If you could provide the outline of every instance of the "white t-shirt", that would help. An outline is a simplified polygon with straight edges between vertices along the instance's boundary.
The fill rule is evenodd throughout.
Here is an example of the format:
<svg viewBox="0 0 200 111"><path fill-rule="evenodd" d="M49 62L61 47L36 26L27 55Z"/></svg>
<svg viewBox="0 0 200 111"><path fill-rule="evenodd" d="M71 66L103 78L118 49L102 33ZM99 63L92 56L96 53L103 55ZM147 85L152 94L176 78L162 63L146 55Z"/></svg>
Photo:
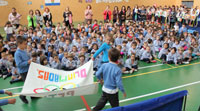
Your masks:
<svg viewBox="0 0 200 111"><path fill-rule="evenodd" d="M18 12L16 16L13 16L12 12L11 14L10 12L8 19L11 23L12 24L19 24L20 18L21 20L21 16Z"/></svg>

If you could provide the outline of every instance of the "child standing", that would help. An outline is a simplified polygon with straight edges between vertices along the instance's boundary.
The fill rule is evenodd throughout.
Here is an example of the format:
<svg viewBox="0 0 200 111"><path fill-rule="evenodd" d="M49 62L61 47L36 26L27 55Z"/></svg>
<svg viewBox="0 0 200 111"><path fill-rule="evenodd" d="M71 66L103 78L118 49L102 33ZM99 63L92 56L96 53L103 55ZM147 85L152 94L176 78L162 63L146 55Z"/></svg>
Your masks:
<svg viewBox="0 0 200 111"><path fill-rule="evenodd" d="M118 61L120 54L120 53L117 49L113 48L111 50L110 48L108 55L110 62L108 63L103 64L100 68L96 73L96 77L101 81L101 84L103 79L104 81L103 87L102 89L102 93L103 93L97 104L93 109L93 111L98 111L102 109L104 109L103 108L107 102L108 101L109 101L112 107L118 107L119 105L118 93L118 89L123 92L124 97L126 97L126 93L123 87L122 82L122 78L121 80L122 73L120 68L118 67L116 62Z"/></svg>
<svg viewBox="0 0 200 111"><path fill-rule="evenodd" d="M103 53L102 61L100 62L104 63L108 63L109 62L108 57L108 51L110 48L111 47L110 44L112 37L113 36L109 34L105 36L107 37L106 38L105 43L102 44L100 48L96 51L92 58L93 61L102 51Z"/></svg>
<svg viewBox="0 0 200 111"><path fill-rule="evenodd" d="M7 35L6 40L9 41L10 41L10 38L13 34L14 30L12 26L11 22L8 21L5 25L4 29Z"/></svg>
<svg viewBox="0 0 200 111"><path fill-rule="evenodd" d="M27 47L27 42L25 38L21 36L18 36L17 41L18 49L16 50L14 58L15 58L16 65L19 73L20 73L22 80L23 81L27 80L26 79L27 74L28 72L29 66L31 62L31 60L26 51L25 50ZM25 103L28 104L28 99L27 101L26 96L24 96L20 95L20 99Z"/></svg>

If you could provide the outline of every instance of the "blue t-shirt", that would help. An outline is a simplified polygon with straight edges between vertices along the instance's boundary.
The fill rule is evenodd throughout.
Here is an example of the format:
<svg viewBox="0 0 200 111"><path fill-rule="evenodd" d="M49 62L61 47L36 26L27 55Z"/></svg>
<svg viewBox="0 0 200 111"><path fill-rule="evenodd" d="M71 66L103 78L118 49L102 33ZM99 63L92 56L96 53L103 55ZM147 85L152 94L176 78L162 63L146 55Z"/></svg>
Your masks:
<svg viewBox="0 0 200 111"><path fill-rule="evenodd" d="M14 60L15 58L16 65L19 73L23 73L28 72L29 66L28 62L30 59L30 58L25 50L17 49L15 53Z"/></svg>
<svg viewBox="0 0 200 111"><path fill-rule="evenodd" d="M102 51L103 53L102 62L109 62L108 55L108 50L110 49L110 45L106 44L108 43L103 43L99 49L97 50L93 56L95 59Z"/></svg>

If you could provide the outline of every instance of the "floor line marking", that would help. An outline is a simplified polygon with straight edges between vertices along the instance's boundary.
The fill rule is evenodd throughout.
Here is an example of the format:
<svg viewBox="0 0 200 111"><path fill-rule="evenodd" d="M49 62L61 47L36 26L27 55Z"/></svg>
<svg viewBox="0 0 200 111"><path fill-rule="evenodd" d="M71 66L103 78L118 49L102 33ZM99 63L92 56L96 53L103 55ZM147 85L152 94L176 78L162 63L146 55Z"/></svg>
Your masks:
<svg viewBox="0 0 200 111"><path fill-rule="evenodd" d="M162 62L162 61L156 58L155 58L157 61ZM175 67L169 64L165 64L168 65L170 67Z"/></svg>
<svg viewBox="0 0 200 111"><path fill-rule="evenodd" d="M166 89L158 91L151 93L146 94L134 97L125 99L119 101L119 103L121 103L133 100L146 97L158 94L169 91L182 88L185 87L191 86L192 85L199 84L200 82L200 81L195 81L197 82L193 82L191 83L185 84L178 86ZM85 111L85 108L81 108L83 109L74 110L77 111ZM111 104L108 103L104 106L107 106ZM95 106L90 107L92 108Z"/></svg>
<svg viewBox="0 0 200 111"><path fill-rule="evenodd" d="M177 67L173 67L164 69L158 70L147 72L137 74L128 76L124 76L121 78L125 79L123 78L128 78L133 77L140 76L152 73L160 72L169 70L183 67L194 65L200 64L200 62L195 63L191 64L190 64L178 66Z"/></svg>
<svg viewBox="0 0 200 111"><path fill-rule="evenodd" d="M0 101L2 99L5 99L15 97L20 96L18 95L12 95L14 96L10 96L0 97Z"/></svg>
<svg viewBox="0 0 200 111"><path fill-rule="evenodd" d="M4 89L2 90L11 90L16 89L23 88L23 86L18 86L20 87L16 87Z"/></svg>
<svg viewBox="0 0 200 111"><path fill-rule="evenodd" d="M87 110L87 111L91 111L91 109L88 104L84 96L80 96Z"/></svg>
<svg viewBox="0 0 200 111"><path fill-rule="evenodd" d="M137 68L139 69L143 69L148 68L155 67L163 65L164 64L158 64L154 65L142 67Z"/></svg>

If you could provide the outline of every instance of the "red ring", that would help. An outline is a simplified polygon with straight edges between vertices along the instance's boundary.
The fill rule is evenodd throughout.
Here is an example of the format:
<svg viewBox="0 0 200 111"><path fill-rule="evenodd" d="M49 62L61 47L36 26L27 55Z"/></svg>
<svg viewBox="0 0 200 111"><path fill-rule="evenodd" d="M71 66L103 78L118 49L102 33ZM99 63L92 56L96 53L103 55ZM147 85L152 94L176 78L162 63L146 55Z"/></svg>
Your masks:
<svg viewBox="0 0 200 111"><path fill-rule="evenodd" d="M37 88L33 90L34 93L38 93L35 91L42 89L44 89L44 88ZM45 88L45 89L45 90L50 91L49 89Z"/></svg>

